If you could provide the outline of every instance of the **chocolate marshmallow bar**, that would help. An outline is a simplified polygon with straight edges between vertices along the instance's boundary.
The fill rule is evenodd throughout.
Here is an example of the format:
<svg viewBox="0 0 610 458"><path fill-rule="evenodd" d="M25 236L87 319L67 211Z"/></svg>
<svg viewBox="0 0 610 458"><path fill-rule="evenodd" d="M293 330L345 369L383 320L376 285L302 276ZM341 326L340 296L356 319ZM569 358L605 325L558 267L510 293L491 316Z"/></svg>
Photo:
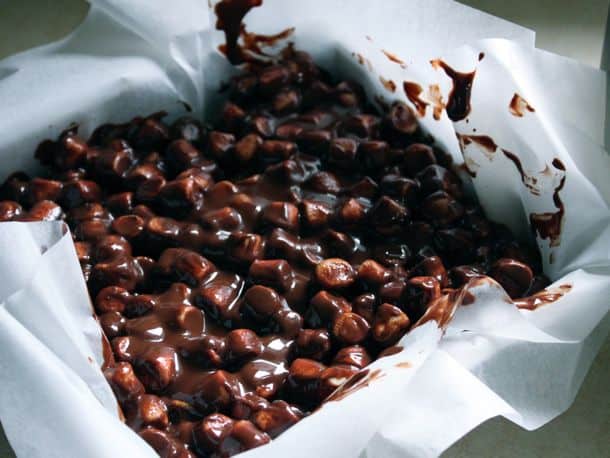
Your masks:
<svg viewBox="0 0 610 458"><path fill-rule="evenodd" d="M536 250L518 243L506 227L488 220L473 195L466 192L447 155L422 131L412 110L402 101L379 109L369 103L357 82L337 80L316 65L307 54L288 48L279 59L250 64L230 82L227 101L210 125L186 116L166 125L163 113L135 118L126 124L102 125L85 141L74 127L41 144L35 154L47 171L38 178L15 172L0 187L0 221L64 220L70 227L75 247L99 320L114 356L104 369L128 424L164 458L225 457L265 444L320 407L336 389L373 360L391 352L403 335L423 320L433 304L449 300L472 279L488 275L501 284L512 299L528 296L547 286Z"/></svg>

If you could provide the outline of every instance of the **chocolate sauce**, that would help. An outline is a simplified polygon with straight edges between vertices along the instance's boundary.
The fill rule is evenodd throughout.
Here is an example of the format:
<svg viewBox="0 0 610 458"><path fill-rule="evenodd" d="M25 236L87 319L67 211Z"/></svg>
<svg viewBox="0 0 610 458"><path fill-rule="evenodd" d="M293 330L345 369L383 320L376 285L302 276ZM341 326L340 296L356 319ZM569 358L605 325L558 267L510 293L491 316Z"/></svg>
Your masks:
<svg viewBox="0 0 610 458"><path fill-rule="evenodd" d="M420 96L423 92L423 88L418 84L413 82L403 81L403 87L404 91L408 98L415 106L417 112L420 117L424 117L425 115L428 104L426 101L422 100Z"/></svg>
<svg viewBox="0 0 610 458"><path fill-rule="evenodd" d="M530 112L535 112L535 109L523 98L519 94L515 93L511 100L509 104L509 110L511 114L517 117L523 117L526 110Z"/></svg>
<svg viewBox="0 0 610 458"><path fill-rule="evenodd" d="M525 173L521 162L518 156L511 152L504 149L502 149L503 153L507 158L513 162L519 173L521 178L522 182L531 193L535 195L540 195L540 190L537 185L538 179Z"/></svg>
<svg viewBox="0 0 610 458"><path fill-rule="evenodd" d="M381 83L384 87L387 90L391 92L396 92L397 86L396 88L396 83L392 80L390 80L386 79L382 76L379 77Z"/></svg>
<svg viewBox="0 0 610 458"><path fill-rule="evenodd" d="M535 294L525 298L513 301L518 308L526 310L534 310L540 307L554 302L560 299L572 289L572 285L568 284L562 284L555 288L547 288Z"/></svg>
<svg viewBox="0 0 610 458"><path fill-rule="evenodd" d="M470 103L472 88L476 72L464 73L456 71L443 61L439 59L435 59L430 62L435 69L442 68L445 72L453 81L453 86L448 98L446 109L448 115L451 120L455 122L463 120L467 117L471 110L471 103Z"/></svg>
<svg viewBox="0 0 610 458"><path fill-rule="evenodd" d="M559 194L564 187L566 178L565 170L565 165L556 157L552 162L553 167L564 172L560 180L559 184L555 189L553 193L553 201L557 210L556 212L534 213L530 213L530 225L540 238L549 240L551 247L557 247L560 243L561 233L565 208Z"/></svg>
<svg viewBox="0 0 610 458"><path fill-rule="evenodd" d="M238 64L244 61L242 50L238 45L238 40L243 29L242 21L245 16L251 9L262 5L262 0L223 0L215 5L215 11L217 18L216 29L224 31L226 43L224 50L229 61L233 64Z"/></svg>

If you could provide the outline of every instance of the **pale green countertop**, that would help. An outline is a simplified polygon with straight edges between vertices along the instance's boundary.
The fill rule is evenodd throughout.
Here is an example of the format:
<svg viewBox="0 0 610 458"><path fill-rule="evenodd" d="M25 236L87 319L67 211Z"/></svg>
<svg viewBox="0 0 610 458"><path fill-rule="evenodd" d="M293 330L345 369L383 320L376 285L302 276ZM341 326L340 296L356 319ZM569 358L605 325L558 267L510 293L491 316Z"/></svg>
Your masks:
<svg viewBox="0 0 610 458"><path fill-rule="evenodd" d="M574 403L567 412L535 432L528 432L501 418L492 419L474 430L444 453L445 458L494 456L500 458L518 457L523 458L548 457L593 458L610 456L610 339L607 339L586 378ZM536 30L538 47L562 54L596 67L600 66L604 33L610 0L462 0L467 4ZM0 0L0 58L31 47L58 39L74 28L83 18L87 10L87 4L82 0ZM4 437L0 433L0 458L14 456Z"/></svg>

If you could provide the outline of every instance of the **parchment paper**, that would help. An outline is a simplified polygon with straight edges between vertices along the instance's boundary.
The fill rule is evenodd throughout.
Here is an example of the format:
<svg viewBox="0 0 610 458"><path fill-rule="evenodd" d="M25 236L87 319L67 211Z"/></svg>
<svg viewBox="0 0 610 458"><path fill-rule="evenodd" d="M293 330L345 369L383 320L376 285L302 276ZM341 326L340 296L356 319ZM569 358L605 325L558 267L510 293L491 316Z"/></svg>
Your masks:
<svg viewBox="0 0 610 458"><path fill-rule="evenodd" d="M452 85L442 70L435 70L428 61L439 57L459 71L476 71L469 121L451 122L445 113L436 121L429 106L421 123L456 161L477 169L472 185L489 215L527 238L529 213L556 212L552 194L564 175L560 169L540 173L557 158L565 164L565 186L559 193L565 208L560 244L552 247L548 239L538 239L546 272L557 285L571 284L572 288L562 299L533 311L519 311L493 281L473 288L475 303L459 308L445 335L431 322L404 337L402 353L375 362L369 370L381 375L367 380L368 385L339 401L331 402L268 445L248 452L243 456L435 456L486 419L500 415L533 430L563 412L571 403L590 364L610 327L610 211L609 157L603 147L607 93L605 73L534 48L534 33L449 0L323 1L267 0L245 18L248 28L259 33L275 33L287 27L296 27L292 40L332 72L364 81L370 95L405 100L401 81L413 81L425 88L438 83L445 101ZM0 178L17 169L36 171L32 153L40 140L55 136L70 123L77 122L83 135L102 122L127 120L136 115L167 110L172 118L184 112L183 100L198 114L213 112L221 82L234 70L215 49L225 39L214 28L215 18L204 1L118 0L95 0L86 21L66 40L0 61ZM0 418L18 457L75 457L155 456L153 451L118 420L116 403L98 368L102 361L100 328L96 325L69 235L61 223L0 224L0 397ZM474 132L491 136L499 148L492 154L471 143L462 152L455 133L471 136ZM515 165L502 152L503 148L519 156L527 176L536 178L536 195L524 185ZM508 104L516 92L536 109L518 118L509 113ZM379 76L396 81L399 90L392 94L380 83ZM405 61L406 69L387 59L382 50L390 51Z"/></svg>

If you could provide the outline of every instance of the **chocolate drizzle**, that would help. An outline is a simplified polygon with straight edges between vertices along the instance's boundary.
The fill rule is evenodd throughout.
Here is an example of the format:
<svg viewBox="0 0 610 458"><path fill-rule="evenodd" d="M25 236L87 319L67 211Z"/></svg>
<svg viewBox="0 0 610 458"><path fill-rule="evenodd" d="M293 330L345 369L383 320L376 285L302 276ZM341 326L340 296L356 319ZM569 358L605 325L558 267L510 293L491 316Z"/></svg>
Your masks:
<svg viewBox="0 0 610 458"><path fill-rule="evenodd" d="M420 96L423 92L423 88L418 84L413 82L403 81L403 87L404 91L410 101L414 104L418 114L420 117L424 117L426 112L426 108L428 105L428 103L420 98Z"/></svg>
<svg viewBox="0 0 610 458"><path fill-rule="evenodd" d="M523 117L526 110L530 112L535 112L535 109L522 97L519 94L515 93L509 104L509 110L511 114L517 117Z"/></svg>
<svg viewBox="0 0 610 458"><path fill-rule="evenodd" d="M537 186L537 178L527 174L524 170L521 161L518 156L508 150L502 149L503 154L510 160L513 162L519 173L521 178L522 182L531 193L535 195L540 195L540 190Z"/></svg>
<svg viewBox="0 0 610 458"><path fill-rule="evenodd" d="M439 59L435 59L430 62L435 69L442 68L445 72L453 81L453 87L449 95L446 108L449 118L454 122L463 120L467 117L471 110L471 105L470 101L473 83L476 72L465 73L459 72L455 70L443 61Z"/></svg>
<svg viewBox="0 0 610 458"><path fill-rule="evenodd" d="M379 76L380 82L381 82L385 89L391 92L396 92L396 83L392 80L388 80L383 77L383 76Z"/></svg>
<svg viewBox="0 0 610 458"><path fill-rule="evenodd" d="M564 172L559 184L555 189L553 195L553 201L557 210L556 212L534 213L530 213L530 223L533 230L537 233L540 238L549 240L551 247L559 246L565 208L559 194L565 185L566 175ZM558 170L565 171L565 166L557 157L552 161L552 165Z"/></svg>

